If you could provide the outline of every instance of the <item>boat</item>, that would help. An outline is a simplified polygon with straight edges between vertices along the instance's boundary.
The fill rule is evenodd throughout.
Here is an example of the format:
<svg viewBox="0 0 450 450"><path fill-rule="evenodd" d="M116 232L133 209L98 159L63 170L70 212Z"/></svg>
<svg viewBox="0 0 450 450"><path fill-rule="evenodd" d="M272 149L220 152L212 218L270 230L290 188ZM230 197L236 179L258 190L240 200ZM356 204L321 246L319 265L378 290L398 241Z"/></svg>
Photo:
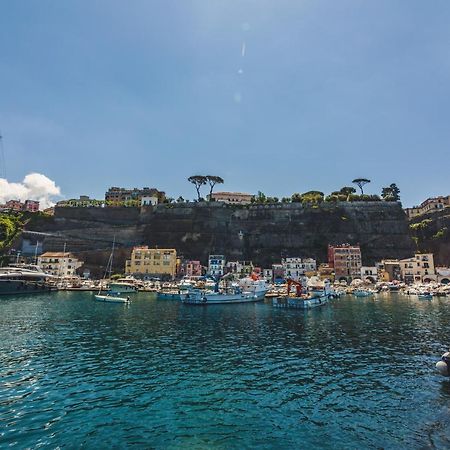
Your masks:
<svg viewBox="0 0 450 450"><path fill-rule="evenodd" d="M95 294L94 297L96 301L114 303L129 303L130 301L129 297L121 297L116 293L109 292L104 295L100 294Z"/></svg>
<svg viewBox="0 0 450 450"><path fill-rule="evenodd" d="M303 286L299 281L288 279L287 282L287 295L278 297L273 299L272 304L273 307L280 308L307 309L323 306L328 303L328 296L323 290L321 293L315 292L313 296L309 293L303 293ZM295 286L296 290L295 294L291 296L291 286Z"/></svg>
<svg viewBox="0 0 450 450"><path fill-rule="evenodd" d="M328 298L325 296L317 296L311 297L280 297L273 299L272 307L282 308L305 309L309 309L326 305L328 302Z"/></svg>
<svg viewBox="0 0 450 450"><path fill-rule="evenodd" d="M129 303L130 301L129 297L120 297L120 291L116 291L111 289L111 283L108 291L104 294L102 294L102 290L103 284L101 281L98 293L93 296L96 301L112 303ZM114 238L111 252L105 271L104 279L105 279L108 274L110 279L111 275L112 269L115 243L115 238Z"/></svg>
<svg viewBox="0 0 450 450"><path fill-rule="evenodd" d="M370 290L362 289L357 289L353 291L353 295L357 297L368 297L374 295L374 292Z"/></svg>
<svg viewBox="0 0 450 450"><path fill-rule="evenodd" d="M110 290L117 293L136 293L137 291L137 287L134 278L130 277L126 277L124 278L120 278L114 281L115 282L110 282Z"/></svg>
<svg viewBox="0 0 450 450"><path fill-rule="evenodd" d="M418 293L418 299L424 299L431 300L433 298L433 294L429 292L422 292Z"/></svg>
<svg viewBox="0 0 450 450"><path fill-rule="evenodd" d="M43 293L44 292L54 290L48 282L53 276L46 273L37 265L25 264L12 264L6 267L0 267L0 295Z"/></svg>
<svg viewBox="0 0 450 450"><path fill-rule="evenodd" d="M202 289L195 289L180 294L180 299L184 304L195 305L227 304L238 303L245 303L256 302L264 300L266 293L268 289L264 280L259 280L252 278L247 278L240 280L239 284L230 288L226 288L222 290L218 290L218 281L216 284L216 288L214 292Z"/></svg>

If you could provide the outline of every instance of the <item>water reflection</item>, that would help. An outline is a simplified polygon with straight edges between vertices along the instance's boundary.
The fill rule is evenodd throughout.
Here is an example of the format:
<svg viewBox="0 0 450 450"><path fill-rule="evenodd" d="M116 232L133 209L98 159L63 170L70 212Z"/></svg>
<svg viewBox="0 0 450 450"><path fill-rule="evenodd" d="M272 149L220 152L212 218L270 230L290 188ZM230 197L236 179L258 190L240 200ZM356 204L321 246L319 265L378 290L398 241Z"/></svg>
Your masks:
<svg viewBox="0 0 450 450"><path fill-rule="evenodd" d="M129 308L94 302L89 294L63 293L54 295L0 300L0 373L3 384L0 393L1 440L7 445L21 447L41 445L74 447L74 443L91 447L134 445L138 447L174 448L195 446L220 448L263 447L353 448L444 447L450 445L447 441L450 383L434 374L434 362L450 343L449 311L450 300L442 299L426 302L400 296L381 296L371 299L342 298L319 310L306 312L272 309L269 303L230 306L190 307L172 301L156 301L152 295L139 294Z"/></svg>

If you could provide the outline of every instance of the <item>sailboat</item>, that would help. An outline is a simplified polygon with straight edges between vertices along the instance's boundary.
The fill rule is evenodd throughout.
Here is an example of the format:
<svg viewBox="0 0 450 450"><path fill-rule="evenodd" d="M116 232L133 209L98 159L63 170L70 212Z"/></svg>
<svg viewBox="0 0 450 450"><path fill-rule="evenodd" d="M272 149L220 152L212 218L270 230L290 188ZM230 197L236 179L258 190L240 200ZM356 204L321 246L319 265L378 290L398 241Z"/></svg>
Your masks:
<svg viewBox="0 0 450 450"><path fill-rule="evenodd" d="M94 295L95 301L114 303L129 303L130 301L129 297L120 297L117 292L108 291L104 294L102 294L102 283L100 283L100 287L98 293ZM104 279L106 279L106 276L109 272L109 278L111 278L113 259L115 244L115 236L112 245L112 250L106 267Z"/></svg>

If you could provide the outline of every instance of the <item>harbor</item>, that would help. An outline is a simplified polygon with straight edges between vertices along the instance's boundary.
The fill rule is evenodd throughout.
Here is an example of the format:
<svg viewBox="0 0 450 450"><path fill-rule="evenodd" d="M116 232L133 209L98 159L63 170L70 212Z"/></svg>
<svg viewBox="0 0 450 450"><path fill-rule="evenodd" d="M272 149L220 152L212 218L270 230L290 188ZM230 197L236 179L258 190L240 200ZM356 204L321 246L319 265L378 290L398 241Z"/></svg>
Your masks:
<svg viewBox="0 0 450 450"><path fill-rule="evenodd" d="M450 343L450 301L446 297L424 302L413 296L385 293L366 298L343 295L326 306L305 311L273 309L270 299L254 303L193 308L178 301L157 300L155 292L137 292L129 305L111 305L93 301L93 293L62 291L3 299L0 303L0 362L2 379L9 392L3 393L0 408L2 420L2 445L12 448L82 446L89 448L114 447L118 441L145 447L149 441L155 448L242 448L258 446L265 448L448 448L450 389L449 380L435 373L434 362Z"/></svg>

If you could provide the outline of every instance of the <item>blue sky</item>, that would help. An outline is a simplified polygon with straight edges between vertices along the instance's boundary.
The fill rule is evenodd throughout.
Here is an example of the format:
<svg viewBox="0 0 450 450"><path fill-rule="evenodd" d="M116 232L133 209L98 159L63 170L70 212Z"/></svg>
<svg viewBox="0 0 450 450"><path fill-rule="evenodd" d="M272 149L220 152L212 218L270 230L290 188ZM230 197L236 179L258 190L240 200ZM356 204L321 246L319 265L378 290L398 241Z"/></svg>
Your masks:
<svg viewBox="0 0 450 450"><path fill-rule="evenodd" d="M395 182L400 186L404 205L411 206L432 195L449 194L450 92L450 2L443 0L428 2L412 0L252 0L165 0L95 1L29 0L3 3L0 18L0 123L6 159L6 177L11 181L21 181L28 172L41 172L55 181L66 198L84 194L101 198L107 186L155 186L176 197L194 198L195 191L185 178L196 173L221 175L225 180L223 190L258 192L280 197L313 189L328 192L349 184L354 177L367 177L373 181L366 191L378 194L382 186Z"/></svg>

